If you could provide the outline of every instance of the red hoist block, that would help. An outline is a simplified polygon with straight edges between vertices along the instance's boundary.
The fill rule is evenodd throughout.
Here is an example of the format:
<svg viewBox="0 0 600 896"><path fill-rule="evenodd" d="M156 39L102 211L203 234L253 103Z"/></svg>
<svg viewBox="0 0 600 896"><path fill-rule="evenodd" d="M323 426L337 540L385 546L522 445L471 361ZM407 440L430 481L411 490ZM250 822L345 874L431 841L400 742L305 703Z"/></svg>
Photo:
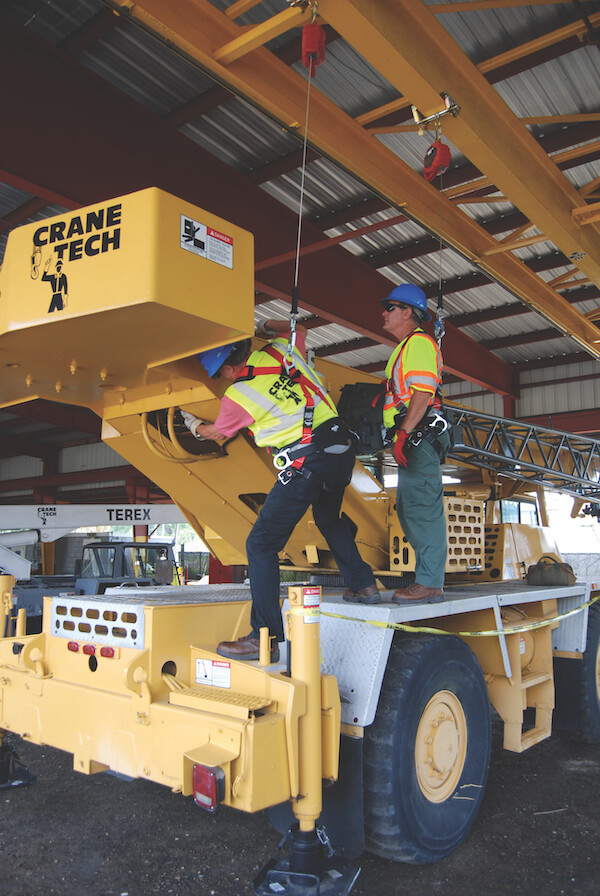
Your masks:
<svg viewBox="0 0 600 896"><path fill-rule="evenodd" d="M425 154L423 166L423 173L426 180L431 181L438 175L444 173L447 169L451 160L451 155L450 148L439 140L435 140L431 145Z"/></svg>
<svg viewBox="0 0 600 896"><path fill-rule="evenodd" d="M308 23L303 27L302 34L302 61L305 67L308 68L311 76L312 77L316 68L324 61L326 44L325 32L322 26L317 23Z"/></svg>

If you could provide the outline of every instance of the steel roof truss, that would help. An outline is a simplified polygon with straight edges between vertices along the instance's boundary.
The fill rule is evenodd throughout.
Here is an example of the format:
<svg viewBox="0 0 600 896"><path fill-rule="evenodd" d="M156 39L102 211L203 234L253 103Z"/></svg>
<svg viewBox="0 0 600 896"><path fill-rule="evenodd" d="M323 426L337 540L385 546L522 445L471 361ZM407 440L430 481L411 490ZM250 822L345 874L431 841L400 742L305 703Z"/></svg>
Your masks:
<svg viewBox="0 0 600 896"><path fill-rule="evenodd" d="M445 89L462 107L460 116L445 124L450 138L567 255L584 254L577 264L595 282L600 283L600 247L588 228L577 228L571 219L571 209L580 204L579 195L486 81L422 4L409 0L398 0L393 5L381 0L320 0L318 13L426 115L440 107L440 93ZM214 58L215 51L241 36L242 31L207 0L182 0L174 5L165 0L139 0L128 13L182 50L225 84L286 126L300 134L305 111L306 81L262 46L226 66ZM435 234L440 221L440 192L354 122L352 118L316 90L311 97L310 143L396 206L408 200L406 214ZM485 251L495 247L495 240L459 209L443 200L447 242L527 304L539 312L596 357L600 357L597 328L509 253L484 258ZM486 134L497 133L499 127L509 135L508 151L498 152ZM129 0L118 0L123 7L129 7Z"/></svg>

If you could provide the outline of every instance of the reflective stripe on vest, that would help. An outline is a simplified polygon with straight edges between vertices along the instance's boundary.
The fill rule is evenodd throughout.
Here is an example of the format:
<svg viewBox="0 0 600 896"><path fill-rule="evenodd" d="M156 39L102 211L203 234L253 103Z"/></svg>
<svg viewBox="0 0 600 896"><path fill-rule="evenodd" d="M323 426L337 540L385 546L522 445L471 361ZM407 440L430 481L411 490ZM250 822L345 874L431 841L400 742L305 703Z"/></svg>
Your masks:
<svg viewBox="0 0 600 896"><path fill-rule="evenodd" d="M434 339L420 329L416 329L395 348L386 366L386 373L387 381L383 412L383 424L388 429L393 429L396 415L408 406L415 387L426 386L432 395L431 404L435 407L440 407L440 400L436 393L442 381L442 357L438 346ZM437 361L437 370L412 370L405 376L403 366L403 354L408 342L416 336L428 341L434 348Z"/></svg>
<svg viewBox="0 0 600 896"><path fill-rule="evenodd" d="M303 434L304 410L307 404L301 383L297 380L291 380L283 368L274 365L274 361L280 356L282 361L287 348L287 339L281 338L272 341L268 346L278 350L271 355L264 350L253 351L247 362L247 373L233 383L226 391L225 395L242 407L254 418L254 423L249 427L257 445L282 448L300 440ZM304 385L313 394L314 406L313 428L317 427L327 420L337 416L335 406L313 370L298 351L294 350L293 359L295 367Z"/></svg>

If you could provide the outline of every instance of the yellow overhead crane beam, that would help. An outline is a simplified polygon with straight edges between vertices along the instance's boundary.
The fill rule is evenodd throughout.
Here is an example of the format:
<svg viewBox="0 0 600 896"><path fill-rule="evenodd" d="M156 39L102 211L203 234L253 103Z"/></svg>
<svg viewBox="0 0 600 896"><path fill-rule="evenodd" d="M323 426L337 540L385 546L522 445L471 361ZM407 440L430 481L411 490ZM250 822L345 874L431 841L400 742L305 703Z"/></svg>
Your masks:
<svg viewBox="0 0 600 896"><path fill-rule="evenodd" d="M487 167L500 188L568 255L583 253L585 258L576 262L592 281L600 284L600 246L571 220L571 210L582 203L579 196L482 77L423 6L409 1L396 3L319 0L319 14L394 84L401 81L403 91L415 90L414 101L424 115L441 107L439 92L446 89L462 107L460 117L447 125L449 137L483 170ZM226 65L216 57L244 35L249 40L249 30L241 28L206 0L180 0L176 5L163 0L117 0L124 12L194 59L217 79L301 136L306 104L306 80L260 45ZM434 233L440 226L440 192L316 89L311 96L309 142L396 206L402 203L407 214ZM597 328L512 254L486 255L498 242L451 202L442 198L445 241L581 345L592 357L600 357L600 335ZM404 43L403 28L412 31L421 51L430 25L438 38L455 49L446 82L431 86L399 53L394 42ZM492 102L501 107L506 133L519 137L519 152L503 151L517 172L532 169L532 182L529 187L509 181L509 171L499 180L492 163L494 153L478 135L480 116L492 134L501 132L490 108ZM461 145L462 133L453 131L471 103L464 130L470 145ZM427 53L442 52L437 38ZM546 191L557 189L557 198L546 196ZM458 83L460 73L468 69L469 74ZM470 89L471 80L477 79L478 89ZM436 65L435 69L445 76L445 67ZM311 15L307 9L304 19L309 23ZM486 160L477 160L486 150Z"/></svg>
<svg viewBox="0 0 600 896"><path fill-rule="evenodd" d="M579 194L493 88L423 4L414 0L399 0L392 6L384 0L370 0L366 3L355 0L323 0L319 10L349 43L426 116L441 110L440 95L446 91L460 107L460 115L444 119L444 130L449 138L542 232L594 282L600 285L600 246L594 234L585 232L573 222L571 212L581 204Z"/></svg>

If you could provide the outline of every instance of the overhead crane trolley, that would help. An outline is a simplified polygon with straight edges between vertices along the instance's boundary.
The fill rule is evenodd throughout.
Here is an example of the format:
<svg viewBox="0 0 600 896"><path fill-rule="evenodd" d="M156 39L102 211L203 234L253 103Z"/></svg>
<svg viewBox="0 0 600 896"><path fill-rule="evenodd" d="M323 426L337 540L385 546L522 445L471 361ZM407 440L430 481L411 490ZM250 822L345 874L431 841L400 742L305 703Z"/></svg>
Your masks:
<svg viewBox="0 0 600 896"><path fill-rule="evenodd" d="M463 478L445 497L449 547L444 602L400 607L390 602L391 590L412 574L415 557L397 521L393 498L377 477L377 456L358 462L342 508L354 524L360 553L376 572L382 600L373 606L343 603L333 559L309 514L301 521L279 559L302 582L281 593L288 637L280 664L270 665L266 639L258 663L225 660L216 654L216 644L249 631L250 594L247 586L196 586L107 591L104 595L45 598L42 632L29 635L23 613L13 618L11 577L0 578L0 777L5 785L27 780L3 735L8 732L73 753L75 769L87 775L108 770L163 783L213 813L221 804L252 813L268 808L275 827L290 833L285 847L254 881L256 893L349 893L359 872L355 862L364 848L394 860L416 863L438 861L460 846L481 807L490 759L492 704L504 722L504 748L520 753L550 735L554 725L600 742L600 608L592 582L548 588L526 585L526 567L548 552L560 557L550 529L542 523L539 480L564 488L550 472L531 481L530 468L549 466L543 442L528 436L526 450L508 451L522 438L506 424L501 439L464 440L455 457ZM224 564L244 563L245 539L275 478L272 463L243 434L223 445L193 440L179 418L179 408L214 421L224 387L206 376L196 354L253 334L254 273L252 235L215 215L153 188L18 228L10 234L0 280L0 345L5 363L0 392L3 406L38 398L89 407L101 416L103 440L169 494L214 554ZM318 366L334 399L356 379L356 371L319 360ZM599 476L594 451L569 474L583 479L588 499ZM528 521L507 522L501 513L507 499L528 511ZM479 455L488 467L484 479L472 462ZM461 422L480 433L481 421Z"/></svg>

